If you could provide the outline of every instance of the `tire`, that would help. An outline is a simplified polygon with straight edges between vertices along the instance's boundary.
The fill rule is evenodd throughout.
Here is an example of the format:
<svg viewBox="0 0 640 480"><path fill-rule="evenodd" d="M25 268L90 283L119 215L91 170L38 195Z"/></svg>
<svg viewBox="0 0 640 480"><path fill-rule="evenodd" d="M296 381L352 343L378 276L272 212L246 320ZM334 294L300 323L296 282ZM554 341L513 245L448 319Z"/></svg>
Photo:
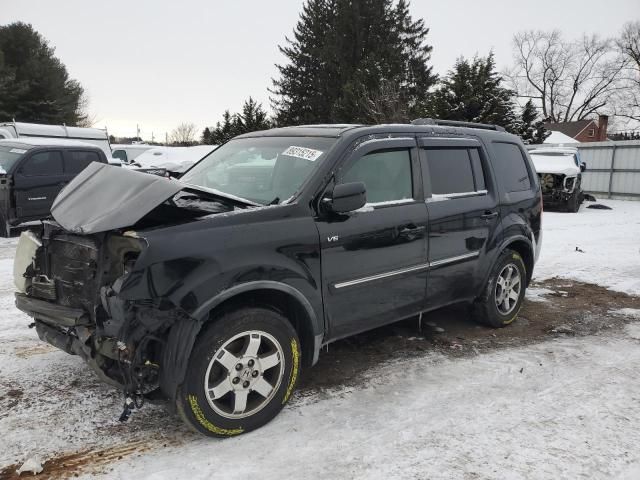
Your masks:
<svg viewBox="0 0 640 480"><path fill-rule="evenodd" d="M296 332L284 316L272 310L264 308L244 308L229 312L213 322L198 338L191 354L184 383L179 389L176 402L178 411L183 420L196 431L208 436L223 437L233 436L259 428L274 418L289 400L299 377L301 360L299 342ZM205 391L205 378L209 387Z"/></svg>
<svg viewBox="0 0 640 480"><path fill-rule="evenodd" d="M521 255L510 248L500 254L491 272L484 290L482 296L475 301L472 307L472 317L478 322L494 328L504 327L512 323L517 317L523 302L526 288L526 268ZM511 285L507 291L504 284L505 276L511 270ZM519 286L516 290L516 283L515 278L519 278ZM508 309L504 300L508 296ZM509 296L509 292L514 292L514 296Z"/></svg>
<svg viewBox="0 0 640 480"><path fill-rule="evenodd" d="M11 226L5 219L1 214L0 217L0 237L9 238L11 235Z"/></svg>
<svg viewBox="0 0 640 480"><path fill-rule="evenodd" d="M577 213L579 210L581 202L580 196L580 192L578 191L574 191L574 192L571 196L567 201L567 203L566 208L568 212L573 213Z"/></svg>

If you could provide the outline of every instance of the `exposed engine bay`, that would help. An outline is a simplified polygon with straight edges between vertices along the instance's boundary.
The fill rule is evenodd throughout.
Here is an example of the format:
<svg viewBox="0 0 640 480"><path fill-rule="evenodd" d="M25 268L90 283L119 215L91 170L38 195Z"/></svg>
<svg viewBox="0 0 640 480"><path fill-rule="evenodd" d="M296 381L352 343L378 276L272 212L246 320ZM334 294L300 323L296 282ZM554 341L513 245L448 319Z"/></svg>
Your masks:
<svg viewBox="0 0 640 480"><path fill-rule="evenodd" d="M547 173L539 173L540 182L543 195L552 197L555 201L566 200L566 197L572 194L577 184L577 176L570 176Z"/></svg>
<svg viewBox="0 0 640 480"><path fill-rule="evenodd" d="M20 269L19 265L27 264L22 277L16 276L16 306L33 316L35 329L41 339L70 354L80 355L103 380L139 397L158 388L158 364L162 340L153 334L167 328L177 313L170 309L165 317L156 310L153 315L144 313L148 306L122 300L117 295L127 274L132 270L135 261L145 247L145 240L115 233L80 236L67 233L54 222L44 222L41 232L23 232L16 255L16 270Z"/></svg>

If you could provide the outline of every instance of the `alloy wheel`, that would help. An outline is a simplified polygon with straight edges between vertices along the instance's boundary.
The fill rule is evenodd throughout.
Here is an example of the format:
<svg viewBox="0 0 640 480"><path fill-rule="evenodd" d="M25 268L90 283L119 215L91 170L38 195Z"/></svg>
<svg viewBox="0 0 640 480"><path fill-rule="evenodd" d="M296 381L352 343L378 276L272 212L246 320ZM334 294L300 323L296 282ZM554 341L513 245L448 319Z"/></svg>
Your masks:
<svg viewBox="0 0 640 480"><path fill-rule="evenodd" d="M227 340L216 352L209 363L204 380L205 393L209 404L214 411L224 417L232 419L245 418L258 412L270 402L280 386L285 369L283 349L278 341L271 335L262 331L253 330L240 333Z"/></svg>
<svg viewBox="0 0 640 480"><path fill-rule="evenodd" d="M521 276L519 271L515 264L509 263L501 271L496 281L495 296L495 300L498 311L504 315L510 314L516 307L520 294L522 286Z"/></svg>

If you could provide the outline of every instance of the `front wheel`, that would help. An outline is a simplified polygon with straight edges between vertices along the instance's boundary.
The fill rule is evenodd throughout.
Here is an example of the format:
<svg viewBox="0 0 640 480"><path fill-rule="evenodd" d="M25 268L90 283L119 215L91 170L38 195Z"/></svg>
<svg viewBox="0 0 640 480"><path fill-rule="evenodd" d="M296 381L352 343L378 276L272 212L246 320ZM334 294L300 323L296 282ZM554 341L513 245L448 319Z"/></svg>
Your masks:
<svg viewBox="0 0 640 480"><path fill-rule="evenodd" d="M482 296L475 301L472 308L472 315L477 322L496 328L503 327L512 323L516 318L524 300L526 286L526 268L521 256L516 251L508 249L501 253L491 272Z"/></svg>
<svg viewBox="0 0 640 480"><path fill-rule="evenodd" d="M568 212L573 213L577 213L579 210L581 202L581 197L580 192L576 190L569 198L567 201L567 203L566 207Z"/></svg>
<svg viewBox="0 0 640 480"><path fill-rule="evenodd" d="M197 431L206 435L223 437L241 434L263 426L277 415L289 399L297 381L300 370L300 351L298 335L286 318L274 311L263 308L245 308L222 315L199 336L190 358L185 381L179 392L177 400L178 411L185 422Z"/></svg>

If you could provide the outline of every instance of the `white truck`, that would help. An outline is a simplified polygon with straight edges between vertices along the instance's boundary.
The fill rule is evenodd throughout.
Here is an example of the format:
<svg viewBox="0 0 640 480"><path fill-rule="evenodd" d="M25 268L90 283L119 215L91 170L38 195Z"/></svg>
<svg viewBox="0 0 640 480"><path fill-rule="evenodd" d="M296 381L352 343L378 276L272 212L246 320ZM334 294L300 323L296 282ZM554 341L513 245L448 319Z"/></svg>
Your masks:
<svg viewBox="0 0 640 480"><path fill-rule="evenodd" d="M586 164L581 161L578 149L571 147L550 147L545 146L529 149L529 153L540 179L544 205L564 207L568 211L574 213L578 211L584 198L584 194L581 187L582 175L586 168Z"/></svg>
<svg viewBox="0 0 640 480"><path fill-rule="evenodd" d="M18 138L25 139L33 138L56 139L68 139L75 140L94 145L102 149L110 163L121 163L113 158L112 152L107 131L102 129L94 128L68 127L63 125L46 125L18 122L13 121L0 123L0 139L14 139Z"/></svg>

